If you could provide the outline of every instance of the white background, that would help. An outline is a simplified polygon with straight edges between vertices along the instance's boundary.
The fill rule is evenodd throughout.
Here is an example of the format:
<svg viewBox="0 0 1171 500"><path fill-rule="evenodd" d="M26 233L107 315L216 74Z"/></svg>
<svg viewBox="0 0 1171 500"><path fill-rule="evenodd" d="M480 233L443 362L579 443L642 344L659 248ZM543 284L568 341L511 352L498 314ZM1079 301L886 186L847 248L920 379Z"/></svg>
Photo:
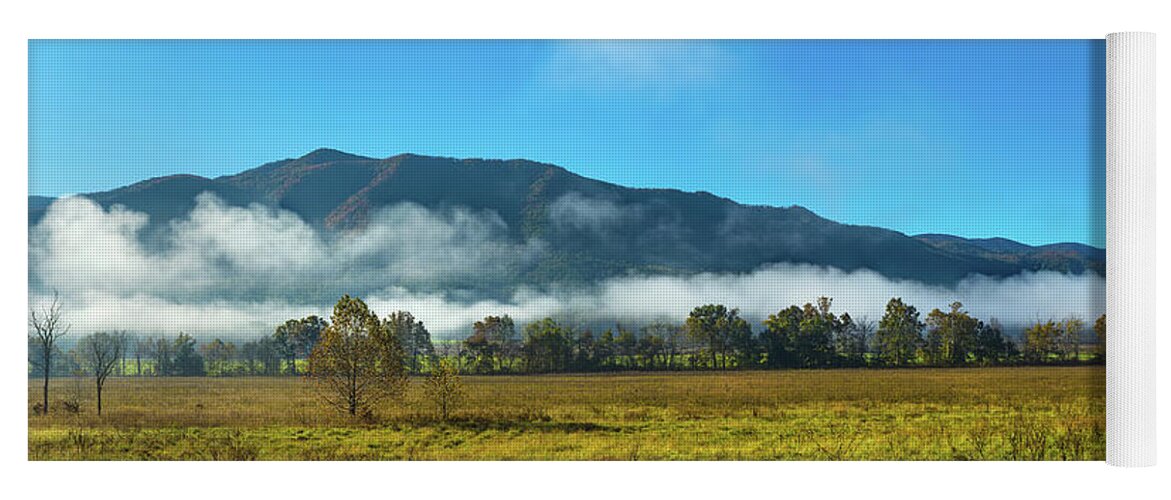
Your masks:
<svg viewBox="0 0 1171 500"><path fill-rule="evenodd" d="M402 5L393 2L305 1L253 2L216 0L178 3L156 1L47 1L0 8L2 151L0 158L0 233L13 237L0 245L0 373L2 492L6 498L210 498L251 496L255 498L332 498L354 496L374 498L706 498L975 498L1168 498L1171 493L1171 379L1171 340L1158 340L1159 440L1161 466L1143 469L1118 469L1098 463L260 463L256 464L170 463L28 463L25 352L27 276L27 38L446 38L1101 38L1112 31L1152 31L1160 34L1158 81L1165 82L1170 65L1171 13L1157 2L1099 1L1028 2L1023 0L931 1L872 1L810 0L800 3L724 1L708 2L610 0L578 1L418 1ZM1171 249L1171 175L1160 173L1159 247ZM1162 92L1158 105L1162 158L1170 152L1167 92ZM1159 265L1159 297L1169 299L1171 265Z"/></svg>

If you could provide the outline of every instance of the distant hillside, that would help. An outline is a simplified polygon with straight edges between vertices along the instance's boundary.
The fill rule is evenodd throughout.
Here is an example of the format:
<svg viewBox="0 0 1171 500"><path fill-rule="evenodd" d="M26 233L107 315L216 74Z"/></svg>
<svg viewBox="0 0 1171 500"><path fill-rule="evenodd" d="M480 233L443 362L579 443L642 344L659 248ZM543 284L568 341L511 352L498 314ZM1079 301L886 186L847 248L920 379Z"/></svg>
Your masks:
<svg viewBox="0 0 1171 500"><path fill-rule="evenodd" d="M1078 243L1060 243L1037 246L1032 246L1003 238L969 239L949 235L931 234L922 234L914 237L947 252L982 258L998 260L1019 265L1028 270L1048 270L1078 274L1088 271L1105 276L1106 250Z"/></svg>
<svg viewBox="0 0 1171 500"><path fill-rule="evenodd" d="M48 207L56 198L40 196L28 196L28 205L30 211L42 210Z"/></svg>
<svg viewBox="0 0 1171 500"><path fill-rule="evenodd" d="M806 263L846 270L871 269L888 277L940 284L952 283L972 273L1003 277L1028 269L1104 272L1104 250L1072 244L1031 247L1007 240L973 240L941 235L909 236L885 229L835 223L799 206L785 208L741 205L705 192L689 193L666 189L633 189L582 177L557 166L522 160L455 159L404 154L384 159L368 158L322 148L299 158L276 161L238 174L211 179L188 175L154 178L115 190L85 195L105 207L119 204L150 215L151 231L165 230L168 222L189 213L198 194L212 191L229 205L265 204L294 212L306 222L325 231L359 230L382 208L407 201L434 209L457 207L497 213L516 242L539 238L548 243L549 253L534 269L525 270L518 280L535 283L551 280L589 281L630 273L748 272L770 262ZM49 201L30 196L29 224L40 220Z"/></svg>

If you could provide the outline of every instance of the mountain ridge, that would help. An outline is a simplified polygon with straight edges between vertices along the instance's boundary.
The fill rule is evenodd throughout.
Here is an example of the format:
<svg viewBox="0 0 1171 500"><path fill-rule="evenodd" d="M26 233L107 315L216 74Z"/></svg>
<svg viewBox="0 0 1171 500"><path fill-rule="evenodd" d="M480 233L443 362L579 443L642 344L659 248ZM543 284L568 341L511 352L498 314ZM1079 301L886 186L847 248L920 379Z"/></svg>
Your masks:
<svg viewBox="0 0 1171 500"><path fill-rule="evenodd" d="M1106 250L1081 243L1065 242L1032 246L1002 237L986 238L964 238L952 235L932 234L920 234L913 237L939 248L953 252L1019 263L1027 268L1045 269L1069 273L1079 273L1091 271L1101 275L1105 275Z"/></svg>
<svg viewBox="0 0 1171 500"><path fill-rule="evenodd" d="M1070 273L1105 273L1105 250L1078 244L1063 243L1034 247L1003 238L971 239L948 235L908 235L883 228L836 223L800 206L744 205L710 193L658 188L630 188L578 175L560 166L526 160L460 159L404 153L379 160L323 147L302 156L271 162L234 174L211 178L185 174L157 177L112 190L83 195L106 208L118 204L149 215L149 231L161 231L194 208L196 195L209 191L231 206L245 206L255 203L290 211L321 231L360 231L380 209L408 201L428 209L464 208L476 212L494 212L507 227L508 237L519 242L539 238L550 243L550 255L533 269L525 270L523 280L533 282L553 280L588 281L631 273L747 272L769 263L788 262L833 267L847 271L869 269L893 279L908 279L934 284L949 284L972 274L1005 276L1029 270L1052 270ZM30 228L43 216L48 204L43 197L29 197Z"/></svg>

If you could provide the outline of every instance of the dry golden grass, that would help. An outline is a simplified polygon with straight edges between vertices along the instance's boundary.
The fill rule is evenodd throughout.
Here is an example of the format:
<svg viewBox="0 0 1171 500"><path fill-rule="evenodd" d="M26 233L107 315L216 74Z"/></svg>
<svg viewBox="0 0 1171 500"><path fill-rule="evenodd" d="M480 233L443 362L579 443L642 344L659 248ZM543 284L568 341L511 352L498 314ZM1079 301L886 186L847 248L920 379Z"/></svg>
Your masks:
<svg viewBox="0 0 1171 500"><path fill-rule="evenodd" d="M405 398L378 406L375 421L354 420L322 405L306 380L282 378L111 379L107 386L102 417L94 415L90 385L81 384L83 413L28 417L30 459L890 459L1057 459L1100 460L1104 457L1105 380L1103 367L1027 367L1006 368L668 373L463 377L466 396L450 422L439 422L434 407L424 400L417 379ZM54 380L51 403L78 390L75 381ZM30 380L29 406L40 399L38 385Z"/></svg>

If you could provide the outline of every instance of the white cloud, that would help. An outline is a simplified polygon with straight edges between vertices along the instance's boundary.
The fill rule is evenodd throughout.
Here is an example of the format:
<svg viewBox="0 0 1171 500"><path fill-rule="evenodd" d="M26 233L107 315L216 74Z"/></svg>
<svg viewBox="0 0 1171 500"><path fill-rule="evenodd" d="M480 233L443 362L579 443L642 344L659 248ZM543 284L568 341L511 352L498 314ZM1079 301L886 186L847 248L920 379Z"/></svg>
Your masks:
<svg viewBox="0 0 1171 500"><path fill-rule="evenodd" d="M548 56L540 76L545 83L555 88L566 88L585 94L613 97L613 91L645 93L663 99L673 97L682 90L714 83L727 64L727 58L718 42L710 41L666 40L579 40L557 42Z"/></svg>
<svg viewBox="0 0 1171 500"><path fill-rule="evenodd" d="M411 311L439 337L464 337L471 323L487 315L509 314L522 323L553 315L577 323L618 320L631 324L663 318L680 322L694 306L717 302L738 308L754 323L790 304L803 304L823 295L834 298L834 310L877 320L890 297L901 297L925 313L957 300L980 319L997 318L1008 326L1076 314L1089 320L1104 312L1105 280L1095 274L1065 275L1053 272L1024 273L1002 279L974 275L949 288L910 281L894 281L867 270L849 272L807 265L773 264L745 274L699 274L691 276L625 276L581 287L553 283L540 287L514 287L516 273L539 260L545 247L538 241L520 245L506 238L506 225L494 214L460 210L432 211L412 204L397 205L377 215L364 231L327 238L290 213L259 206L231 207L205 194L189 216L171 225L160 244L143 245L137 236L147 224L147 216L118 208L107 210L82 197L58 200L30 233L30 297L37 304L58 289L67 303L67 320L82 332L109 329L172 335L181 330L205 338L213 336L244 337L268 333L285 319L312 314L328 314L335 299L343 293L364 297L381 315L399 309ZM603 221L620 213L604 205L576 218ZM597 205L566 199L564 210L579 210Z"/></svg>
<svg viewBox="0 0 1171 500"><path fill-rule="evenodd" d="M127 296L145 294L179 302L221 299L258 300L274 297L297 300L314 300L348 293L363 294L390 286L410 286L418 288L491 283L509 279L516 270L530 264L542 250L541 243L515 244L503 237L505 225L494 213L472 213L465 210L430 211L413 204L399 204L377 214L365 231L326 238L290 212L254 205L246 208L227 206L210 194L203 194L188 217L173 222L158 245L143 245L137 237L147 224L147 216L116 207L107 211L88 199L77 197L56 201L30 235L30 273L35 288L88 291Z"/></svg>
<svg viewBox="0 0 1171 500"><path fill-rule="evenodd" d="M604 233L613 226L628 220L635 219L641 216L641 207L637 205L620 205L605 199L584 196L576 192L570 192L561 196L546 207L547 215L550 221L558 227L571 230L586 230L597 234Z"/></svg>

